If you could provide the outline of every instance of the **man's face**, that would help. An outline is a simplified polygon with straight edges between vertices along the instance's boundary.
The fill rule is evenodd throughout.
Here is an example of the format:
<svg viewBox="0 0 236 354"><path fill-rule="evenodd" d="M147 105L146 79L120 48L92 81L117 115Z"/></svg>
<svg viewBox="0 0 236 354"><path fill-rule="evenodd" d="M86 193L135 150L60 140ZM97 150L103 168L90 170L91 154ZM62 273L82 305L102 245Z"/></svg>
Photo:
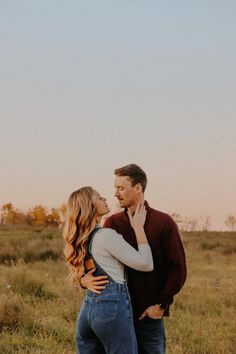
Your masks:
<svg viewBox="0 0 236 354"><path fill-rule="evenodd" d="M129 207L136 204L139 195L137 192L137 185L133 186L132 185L130 180L128 176L117 176L115 175L114 185L116 192L115 191L115 196L118 200L121 208Z"/></svg>

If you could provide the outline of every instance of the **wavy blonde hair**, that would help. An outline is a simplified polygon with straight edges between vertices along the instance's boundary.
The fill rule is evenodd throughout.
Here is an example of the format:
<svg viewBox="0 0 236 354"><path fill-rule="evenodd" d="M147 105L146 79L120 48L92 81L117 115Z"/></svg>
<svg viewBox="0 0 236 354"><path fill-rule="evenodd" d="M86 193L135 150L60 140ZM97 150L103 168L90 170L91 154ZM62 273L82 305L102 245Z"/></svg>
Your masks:
<svg viewBox="0 0 236 354"><path fill-rule="evenodd" d="M68 199L65 224L63 232L63 236L66 242L64 253L69 267L71 280L80 284L81 278L85 271L84 264L87 249L87 242L90 234L96 226L97 220L97 211L94 202L99 194L91 186L85 186L73 192Z"/></svg>

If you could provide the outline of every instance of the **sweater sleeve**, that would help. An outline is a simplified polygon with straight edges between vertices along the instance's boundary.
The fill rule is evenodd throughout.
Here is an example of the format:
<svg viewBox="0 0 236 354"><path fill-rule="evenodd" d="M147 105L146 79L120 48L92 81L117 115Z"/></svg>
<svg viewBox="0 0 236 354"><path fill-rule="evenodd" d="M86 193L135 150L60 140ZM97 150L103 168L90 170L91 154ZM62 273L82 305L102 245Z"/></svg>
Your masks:
<svg viewBox="0 0 236 354"><path fill-rule="evenodd" d="M104 229L103 246L111 255L119 260L123 264L132 268L136 270L149 272L153 270L153 261L152 254L150 246L146 244L142 244L138 246L138 250L137 250L131 246L124 240L123 236L119 234L115 231L111 229Z"/></svg>
<svg viewBox="0 0 236 354"><path fill-rule="evenodd" d="M176 223L170 218L167 223L166 228L164 235L164 250L166 257L168 271L167 272L166 280L164 288L161 294L161 302L166 303L172 303L174 295L178 293L182 287L186 279L186 262L184 249L182 243Z"/></svg>

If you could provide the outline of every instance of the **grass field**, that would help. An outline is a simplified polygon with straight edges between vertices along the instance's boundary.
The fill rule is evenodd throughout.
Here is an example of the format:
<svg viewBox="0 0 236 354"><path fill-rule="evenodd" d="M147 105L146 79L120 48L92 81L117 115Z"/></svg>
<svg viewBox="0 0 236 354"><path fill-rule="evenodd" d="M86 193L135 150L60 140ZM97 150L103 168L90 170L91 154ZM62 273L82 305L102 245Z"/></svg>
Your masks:
<svg viewBox="0 0 236 354"><path fill-rule="evenodd" d="M74 335L76 316L84 293L72 287L67 279L67 271L63 257L63 242L60 229L48 229L1 226L0 231L0 354L26 353L59 354L68 354L75 353ZM190 232L181 234L186 252L188 267L188 279L180 294L176 298L171 311L171 316L165 320L167 339L167 354L236 354L236 318L236 232Z"/></svg>

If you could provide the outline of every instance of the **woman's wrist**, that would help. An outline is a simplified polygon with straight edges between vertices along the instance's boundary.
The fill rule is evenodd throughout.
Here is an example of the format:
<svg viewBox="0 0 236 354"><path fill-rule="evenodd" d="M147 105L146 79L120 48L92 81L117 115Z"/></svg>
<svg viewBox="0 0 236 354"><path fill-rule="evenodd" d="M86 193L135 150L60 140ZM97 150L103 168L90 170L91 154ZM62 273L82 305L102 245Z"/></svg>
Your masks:
<svg viewBox="0 0 236 354"><path fill-rule="evenodd" d="M136 230L135 231L137 242L139 244L148 244L148 242L145 232L143 228L141 230L140 228Z"/></svg>
<svg viewBox="0 0 236 354"><path fill-rule="evenodd" d="M144 227L142 226L135 226L134 229L136 235L141 234L145 233L144 232Z"/></svg>

